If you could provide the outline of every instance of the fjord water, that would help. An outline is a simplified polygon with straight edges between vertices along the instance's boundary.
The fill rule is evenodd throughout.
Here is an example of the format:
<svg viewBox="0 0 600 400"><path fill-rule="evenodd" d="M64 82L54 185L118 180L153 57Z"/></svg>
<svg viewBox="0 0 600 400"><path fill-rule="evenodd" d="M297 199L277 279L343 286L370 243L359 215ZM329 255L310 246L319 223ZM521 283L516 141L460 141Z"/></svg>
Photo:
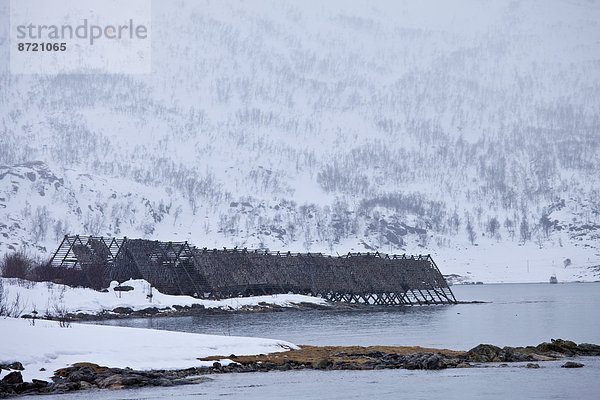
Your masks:
<svg viewBox="0 0 600 400"><path fill-rule="evenodd" d="M467 349L481 343L518 346L535 344L555 338L600 344L600 283L580 284L518 284L454 286L455 296L462 301L487 301L482 304L363 310L359 311L290 311L270 313L236 314L105 321L105 324L217 334L245 335L283 339L299 344L412 345ZM502 366L495 364L485 368L455 369L432 371L383 370L375 371L305 371L212 375L209 382L196 385L167 388L150 388L117 392L101 391L64 395L69 399L157 399L171 397L182 399L208 399L219 398L257 400L286 398L299 399L396 399L400 398L423 399L470 399L497 400L509 398L520 399L598 399L600 391L600 357L578 359L585 368L570 370L559 367L563 361L541 363L541 369L528 369L521 363Z"/></svg>
<svg viewBox="0 0 600 400"><path fill-rule="evenodd" d="M458 285L451 287L459 301L485 301L480 304L461 304L449 306L397 307L376 308L360 310L323 310L236 314L232 313L209 315L104 321L105 324L223 335L250 336L280 339L298 344L333 345L415 345L466 350L480 343L489 343L501 346L520 346L536 344L555 338L563 338L581 342L600 343L600 283L570 283L557 285L541 284Z"/></svg>

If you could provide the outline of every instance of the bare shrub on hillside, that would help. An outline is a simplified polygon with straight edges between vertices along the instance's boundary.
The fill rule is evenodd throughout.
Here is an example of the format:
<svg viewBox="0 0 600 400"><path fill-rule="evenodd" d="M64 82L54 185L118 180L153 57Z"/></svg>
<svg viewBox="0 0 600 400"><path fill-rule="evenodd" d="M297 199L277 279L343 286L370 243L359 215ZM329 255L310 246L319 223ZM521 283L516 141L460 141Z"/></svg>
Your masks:
<svg viewBox="0 0 600 400"><path fill-rule="evenodd" d="M0 263L0 271L2 276L6 278L17 278L24 279L28 278L30 272L33 267L35 261L29 255L22 251L17 252L5 255Z"/></svg>
<svg viewBox="0 0 600 400"><path fill-rule="evenodd" d="M20 294L17 293L14 299L11 301L8 296L8 291L4 289L2 282L0 280L0 316L5 317L9 317L16 318L20 317L26 307L25 303L21 299Z"/></svg>
<svg viewBox="0 0 600 400"><path fill-rule="evenodd" d="M90 281L83 270L74 268L54 267L48 264L43 264L34 269L32 273L32 279L41 282L53 282L57 284L62 284L74 287L91 287Z"/></svg>
<svg viewBox="0 0 600 400"><path fill-rule="evenodd" d="M55 303L53 307L53 311L54 317L59 323L59 326L63 328L68 328L71 326L71 322L68 316L68 312L66 306L62 302L60 303Z"/></svg>
<svg viewBox="0 0 600 400"><path fill-rule="evenodd" d="M2 280L0 278L0 316L1 316L5 315L6 307L6 297Z"/></svg>

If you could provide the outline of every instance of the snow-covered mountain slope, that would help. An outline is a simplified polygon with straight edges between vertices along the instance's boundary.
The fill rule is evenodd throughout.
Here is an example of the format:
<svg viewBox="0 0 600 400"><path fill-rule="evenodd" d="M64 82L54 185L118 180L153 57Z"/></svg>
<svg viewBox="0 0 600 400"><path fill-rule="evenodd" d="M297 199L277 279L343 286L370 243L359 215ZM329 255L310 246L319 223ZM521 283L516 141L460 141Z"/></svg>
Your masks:
<svg viewBox="0 0 600 400"><path fill-rule="evenodd" d="M44 255L54 250L64 232L191 241L201 247L235 246L335 253L369 251L433 253L444 274L456 273L481 281L545 281L554 272L560 280L598 279L600 275L600 89L600 5L588 1L526 2L464 0L459 2L365 1L296 2L267 0L203 2L181 1L153 1L153 73L149 75L33 76L8 74L8 61L0 63L0 166L0 253L26 246ZM8 60L8 42L0 40L0 60ZM1 0L0 15L8 15L8 1ZM0 38L5 37L8 24L0 25Z"/></svg>

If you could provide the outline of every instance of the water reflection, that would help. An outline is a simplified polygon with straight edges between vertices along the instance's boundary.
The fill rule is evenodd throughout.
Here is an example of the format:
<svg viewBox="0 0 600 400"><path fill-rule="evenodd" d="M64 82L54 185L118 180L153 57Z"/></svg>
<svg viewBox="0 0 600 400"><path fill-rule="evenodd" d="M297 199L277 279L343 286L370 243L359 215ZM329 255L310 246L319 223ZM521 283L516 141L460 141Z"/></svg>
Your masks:
<svg viewBox="0 0 600 400"><path fill-rule="evenodd" d="M600 320L597 316L597 306L600 302L600 283L583 284L525 284L453 286L456 296L465 301L480 300L490 302L483 304L465 304L450 306L437 306L376 309L360 311L291 311L267 313L205 315L198 316L168 317L106 321L106 324L211 334L263 337L287 340L298 344L395 345L415 345L467 349L484 342L500 345L528 345L558 337L571 339L580 342L600 343Z"/></svg>

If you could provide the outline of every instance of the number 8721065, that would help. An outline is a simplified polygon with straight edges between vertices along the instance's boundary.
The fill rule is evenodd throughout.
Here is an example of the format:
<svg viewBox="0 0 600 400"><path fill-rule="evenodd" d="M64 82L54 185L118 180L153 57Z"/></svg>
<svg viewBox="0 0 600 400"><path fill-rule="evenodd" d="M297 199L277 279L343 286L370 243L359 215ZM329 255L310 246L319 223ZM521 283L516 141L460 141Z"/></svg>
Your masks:
<svg viewBox="0 0 600 400"><path fill-rule="evenodd" d="M67 48L66 43L57 43L45 42L39 43L35 42L31 43L25 42L19 42L17 45L18 51L25 51L30 52L28 51L39 52L37 51L46 52L51 52L66 51Z"/></svg>

